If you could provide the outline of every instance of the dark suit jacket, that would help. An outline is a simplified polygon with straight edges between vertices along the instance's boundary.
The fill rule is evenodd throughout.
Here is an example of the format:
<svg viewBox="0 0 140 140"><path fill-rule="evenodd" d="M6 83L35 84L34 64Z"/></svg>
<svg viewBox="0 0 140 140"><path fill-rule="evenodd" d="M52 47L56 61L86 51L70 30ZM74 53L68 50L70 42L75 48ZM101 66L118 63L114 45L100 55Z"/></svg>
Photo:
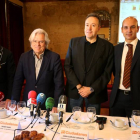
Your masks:
<svg viewBox="0 0 140 140"><path fill-rule="evenodd" d="M28 100L28 95L29 91L34 90L38 93L36 94L43 93L45 94L47 98L49 97L53 97L55 100L55 107L57 106L59 97L62 93L63 95L64 85L64 81L62 67L60 57L59 55L51 51L46 49L44 53L43 59L39 74L37 79L36 81L35 70L35 59L33 55L33 50L31 50L21 55L16 72L14 80L12 95L12 98L18 101L19 101L20 97L21 90L24 79L26 79L26 83L23 95L23 100L26 101ZM41 108L44 109L45 109L45 105L43 104Z"/></svg>
<svg viewBox="0 0 140 140"><path fill-rule="evenodd" d="M98 38L97 45L95 51L93 54L89 68L87 68L87 72L85 72L84 53L85 39L86 41L85 35L84 37L80 37L71 39L65 61L65 69L67 80L66 88L66 92L67 96L74 99L78 99L79 97L78 90L77 92L76 85L81 84L82 86L85 82L86 84L86 86L91 87L95 90L94 91L93 93L89 95L88 99L89 103L94 104L96 104L101 103L107 101L108 97L107 96L107 85L110 79L113 65L113 50L114 48L112 44L105 40L100 38Z"/></svg>
<svg viewBox="0 0 140 140"><path fill-rule="evenodd" d="M140 103L139 105L140 99L140 41L138 41L135 51L132 61L131 70L130 79L130 83L132 99L133 105L133 109L140 109ZM121 68L121 63L122 55L124 44L125 43L122 43L115 46L114 58L115 56L114 61L114 77L115 75L114 83L110 99L110 107L112 107L114 103L117 96L117 91L119 87L120 82Z"/></svg>
<svg viewBox="0 0 140 140"><path fill-rule="evenodd" d="M2 52L0 52L2 54L2 58L0 62L0 68L1 66L0 71L0 91L2 91L3 92L5 96L4 100L7 99L11 99L12 90L13 82L15 71L15 65L12 53L7 49L3 47L0 46L0 51L2 48Z"/></svg>

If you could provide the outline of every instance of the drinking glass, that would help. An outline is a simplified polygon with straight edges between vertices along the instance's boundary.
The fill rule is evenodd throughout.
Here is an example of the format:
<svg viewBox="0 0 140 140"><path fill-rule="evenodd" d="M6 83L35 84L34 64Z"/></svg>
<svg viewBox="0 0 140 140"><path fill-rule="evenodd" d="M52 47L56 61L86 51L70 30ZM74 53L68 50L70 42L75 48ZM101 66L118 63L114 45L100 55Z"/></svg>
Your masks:
<svg viewBox="0 0 140 140"><path fill-rule="evenodd" d="M11 117L12 115L11 119L15 119L14 114L13 116L13 112L16 108L16 101L14 100L10 100L8 103L8 107L11 112Z"/></svg>
<svg viewBox="0 0 140 140"><path fill-rule="evenodd" d="M96 108L94 107L88 107L87 110L87 116L90 120L90 124L91 123L94 121L96 114ZM87 127L87 129L91 130L95 129L95 127L90 125L90 126Z"/></svg>
<svg viewBox="0 0 140 140"><path fill-rule="evenodd" d="M137 126L135 127L140 126L139 122L140 124L140 110L133 110L132 113L132 119L136 125ZM139 124L139 125L138 126L138 124Z"/></svg>
<svg viewBox="0 0 140 140"><path fill-rule="evenodd" d="M6 103L6 101L1 101L0 104L0 109L5 109Z"/></svg>
<svg viewBox="0 0 140 140"><path fill-rule="evenodd" d="M18 121L25 121L22 117L22 115L26 108L26 102L24 101L20 101L17 103L17 107L18 111L21 115L21 119Z"/></svg>
<svg viewBox="0 0 140 140"><path fill-rule="evenodd" d="M75 106L76 107L73 107L72 111L74 114L73 116L77 122L79 117L80 117L81 113L81 107ZM77 125L74 125L73 128L75 129L79 129L81 127Z"/></svg>

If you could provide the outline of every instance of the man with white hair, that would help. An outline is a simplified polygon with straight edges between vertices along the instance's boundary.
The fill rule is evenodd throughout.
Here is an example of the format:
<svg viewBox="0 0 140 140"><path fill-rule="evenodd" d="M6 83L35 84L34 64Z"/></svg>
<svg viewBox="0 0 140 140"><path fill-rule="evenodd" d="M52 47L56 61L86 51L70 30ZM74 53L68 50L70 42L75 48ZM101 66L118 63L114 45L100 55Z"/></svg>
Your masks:
<svg viewBox="0 0 140 140"><path fill-rule="evenodd" d="M25 91L24 89L23 97L23 101L27 101L28 99L28 95L29 91L34 90L38 93L44 93L48 99L48 97L53 97L55 101L55 102L54 106L52 110L53 112L57 112L57 108L58 100L60 95L63 94L64 87L64 83L63 72L60 57L59 55L47 49L48 45L50 41L48 37L48 34L42 29L35 29L31 34L29 38L32 50L22 54L19 61L14 80L12 95L12 99L19 101L22 87L24 80L26 80ZM45 105L44 104L40 107L45 110Z"/></svg>

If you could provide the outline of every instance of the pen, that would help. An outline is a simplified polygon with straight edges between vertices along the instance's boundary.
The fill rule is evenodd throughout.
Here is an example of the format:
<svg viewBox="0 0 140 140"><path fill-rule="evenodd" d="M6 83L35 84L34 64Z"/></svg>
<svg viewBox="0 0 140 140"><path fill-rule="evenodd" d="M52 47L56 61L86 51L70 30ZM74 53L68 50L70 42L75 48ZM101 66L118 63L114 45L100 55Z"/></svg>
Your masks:
<svg viewBox="0 0 140 140"><path fill-rule="evenodd" d="M15 113L14 116L18 114L19 113Z"/></svg>
<svg viewBox="0 0 140 140"><path fill-rule="evenodd" d="M71 116L65 121L68 122L70 120L73 114L69 115Z"/></svg>
<svg viewBox="0 0 140 140"><path fill-rule="evenodd" d="M130 118L128 116L128 122L130 128L131 126Z"/></svg>

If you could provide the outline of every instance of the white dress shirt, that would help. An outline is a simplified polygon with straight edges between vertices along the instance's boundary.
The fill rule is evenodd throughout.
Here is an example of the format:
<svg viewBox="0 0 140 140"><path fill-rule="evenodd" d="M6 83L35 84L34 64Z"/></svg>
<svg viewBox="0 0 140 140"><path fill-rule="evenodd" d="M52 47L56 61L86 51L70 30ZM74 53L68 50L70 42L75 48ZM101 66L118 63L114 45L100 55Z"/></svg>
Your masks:
<svg viewBox="0 0 140 140"><path fill-rule="evenodd" d="M42 63L44 53L40 54L40 58L37 57L35 53L33 53L33 54L35 58L35 68L36 80L37 78L39 73Z"/></svg>
<svg viewBox="0 0 140 140"><path fill-rule="evenodd" d="M133 46L133 57L134 55L135 50L138 40L138 38L137 38L130 43L128 43L125 41L122 55L121 66L121 73L120 82L119 89L124 90L129 90L130 91L131 90L130 87L126 89L122 84L123 80L124 71L125 61L128 50L128 46L125 44L132 44Z"/></svg>

